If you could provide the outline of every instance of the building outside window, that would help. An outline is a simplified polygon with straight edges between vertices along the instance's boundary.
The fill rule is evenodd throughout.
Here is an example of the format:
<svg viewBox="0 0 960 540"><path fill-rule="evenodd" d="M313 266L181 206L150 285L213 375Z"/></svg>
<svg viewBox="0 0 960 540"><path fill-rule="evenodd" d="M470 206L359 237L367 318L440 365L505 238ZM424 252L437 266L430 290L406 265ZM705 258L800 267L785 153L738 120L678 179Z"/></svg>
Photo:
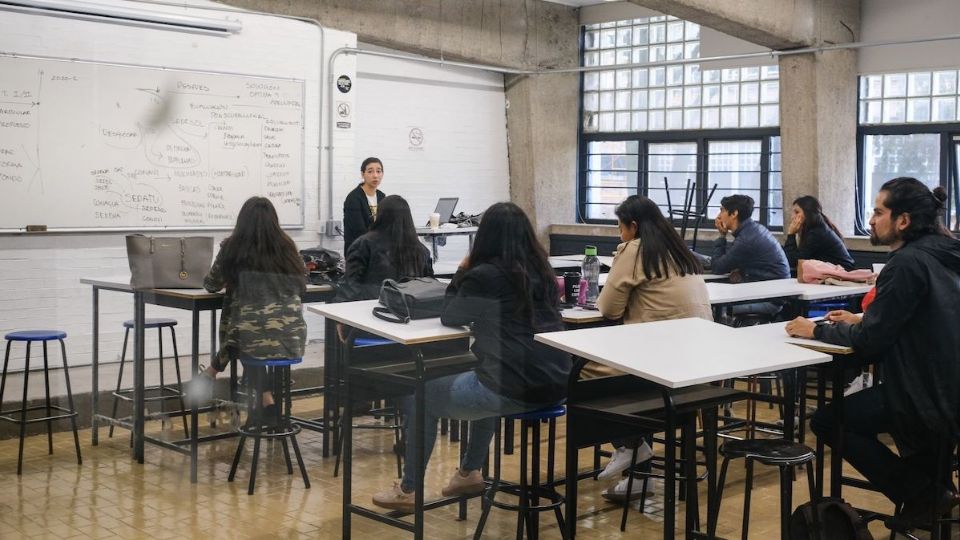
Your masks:
<svg viewBox="0 0 960 540"><path fill-rule="evenodd" d="M689 206L696 211L702 208L713 185L718 185L706 213L711 217L716 214L720 198L736 192L752 196L757 204L756 220L774 228L782 227L782 195L779 160L779 71L777 65L712 68L695 63L675 63L700 58L701 26L672 17L658 16L584 26L582 56L583 66L610 68L584 73L582 83L581 166L578 209L583 222L615 222L614 208L628 195L643 194L657 202L666 216L672 209L676 218L684 207L688 181L694 194ZM705 226L713 227L712 220L706 220Z"/></svg>

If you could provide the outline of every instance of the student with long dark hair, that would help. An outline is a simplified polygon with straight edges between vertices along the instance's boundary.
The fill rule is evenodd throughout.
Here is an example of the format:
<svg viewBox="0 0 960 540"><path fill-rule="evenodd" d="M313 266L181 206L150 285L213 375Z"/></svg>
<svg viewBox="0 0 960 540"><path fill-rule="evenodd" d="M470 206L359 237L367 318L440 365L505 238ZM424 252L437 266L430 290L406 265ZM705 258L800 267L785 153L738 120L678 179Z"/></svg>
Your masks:
<svg viewBox="0 0 960 540"><path fill-rule="evenodd" d="M814 196L802 196L793 201L792 209L793 217L786 230L787 236L783 248L791 268L795 270L799 259L811 259L823 261L838 265L847 270L853 270L854 261L843 243L840 231L823 212L820 202Z"/></svg>
<svg viewBox="0 0 960 540"><path fill-rule="evenodd" d="M384 170L383 164L379 158L369 157L362 162L360 169L362 182L354 189L349 192L344 201L344 254L348 252L351 244L359 237L367 232L377 217L379 204L385 196L378 188L382 181Z"/></svg>
<svg viewBox="0 0 960 540"><path fill-rule="evenodd" d="M534 333L562 330L555 275L526 215L513 203L496 203L484 213L473 246L448 287L441 321L447 325L471 325L474 338L472 350L480 364L471 371L430 381L425 384L425 455L429 458L435 442L437 420L441 417L473 421L467 450L460 467L442 491L444 496L480 493L486 487L480 470L487 456L497 417L535 410L560 403L564 400L571 363L570 355L534 342ZM391 489L376 494L372 499L377 506L405 511L413 511L415 478L425 472L416 470L415 445L407 442L402 481ZM405 434L416 433L413 398L403 399Z"/></svg>
<svg viewBox="0 0 960 540"><path fill-rule="evenodd" d="M433 276L433 269L429 250L418 238L407 201L397 195L384 197L379 205L377 220L373 222L369 231L355 240L347 252L346 271L340 286L339 296L341 300L364 300L377 298L383 279L400 279L404 277Z"/></svg>
<svg viewBox="0 0 960 540"><path fill-rule="evenodd" d="M307 329L302 313L301 297L306 285L304 263L293 240L281 229L274 206L268 198L251 196L241 207L233 233L222 242L220 250L204 282L204 288L211 292L225 289L219 329L220 349L207 368L191 382L191 396L197 400L208 398L212 390L213 379L233 361L242 357L265 359L302 357L305 348ZM265 408L273 404L272 395L267 391L262 397Z"/></svg>
<svg viewBox="0 0 960 540"><path fill-rule="evenodd" d="M598 299L597 306L604 317L610 319L622 319L625 324L693 317L713 320L707 289L702 277L703 269L669 221L663 215L656 203L644 196L634 195L623 201L615 210L622 242L618 247L607 281ZM653 453L646 441L612 441L616 449L612 458L597 478L613 479L630 466L634 448L641 444L637 449L638 463L651 458ZM590 361L581 372L582 378L620 374ZM626 495L626 480L603 494L615 499Z"/></svg>

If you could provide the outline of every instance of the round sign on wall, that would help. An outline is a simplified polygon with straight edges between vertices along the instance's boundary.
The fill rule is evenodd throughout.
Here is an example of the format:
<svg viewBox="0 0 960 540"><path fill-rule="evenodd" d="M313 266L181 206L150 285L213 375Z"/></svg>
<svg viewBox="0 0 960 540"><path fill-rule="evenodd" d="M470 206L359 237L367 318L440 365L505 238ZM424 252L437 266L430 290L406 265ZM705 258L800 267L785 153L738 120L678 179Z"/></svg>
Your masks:
<svg viewBox="0 0 960 540"><path fill-rule="evenodd" d="M342 93L348 93L352 87L352 82L350 78L346 75L341 75L337 80L337 86L338 90Z"/></svg>

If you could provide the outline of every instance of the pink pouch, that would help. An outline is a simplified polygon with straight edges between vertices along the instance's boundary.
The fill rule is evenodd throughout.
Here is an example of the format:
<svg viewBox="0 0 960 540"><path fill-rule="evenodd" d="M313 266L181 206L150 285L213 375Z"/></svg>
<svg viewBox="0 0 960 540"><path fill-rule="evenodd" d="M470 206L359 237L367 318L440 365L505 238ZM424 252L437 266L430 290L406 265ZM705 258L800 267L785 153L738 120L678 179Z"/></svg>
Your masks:
<svg viewBox="0 0 960 540"><path fill-rule="evenodd" d="M802 283L822 283L829 278L833 278L845 281L866 283L873 275L872 271L867 269L858 269L849 271L845 270L841 266L817 260L798 260L798 280Z"/></svg>

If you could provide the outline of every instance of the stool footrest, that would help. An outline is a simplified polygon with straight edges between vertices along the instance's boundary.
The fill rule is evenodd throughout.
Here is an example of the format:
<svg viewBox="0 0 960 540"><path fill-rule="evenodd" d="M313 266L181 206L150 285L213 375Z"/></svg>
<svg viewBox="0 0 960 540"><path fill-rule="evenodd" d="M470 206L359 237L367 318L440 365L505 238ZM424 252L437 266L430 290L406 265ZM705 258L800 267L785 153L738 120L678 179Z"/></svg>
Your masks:
<svg viewBox="0 0 960 540"><path fill-rule="evenodd" d="M289 427L283 426L277 428L271 427L261 427L259 432L255 426L241 426L236 430L243 435L250 437L275 438L286 437L297 434L301 432L301 427L297 424L291 424Z"/></svg>
<svg viewBox="0 0 960 540"><path fill-rule="evenodd" d="M552 510L561 507L565 501L564 496L554 490L541 487L528 486L527 490L529 494L550 500L550 504L532 505L528 506L527 510L533 512L540 512ZM493 506L504 510L517 511L521 510L519 504L508 503L495 500L492 487L488 487L483 498ZM495 493L504 493L515 496L519 496L520 492L520 486L515 484L505 485L503 481ZM489 492L490 496L486 496Z"/></svg>
<svg viewBox="0 0 960 540"><path fill-rule="evenodd" d="M157 385L144 388L144 393L151 392L160 391L161 395L144 397L144 401L153 401L171 399L176 399L185 397L184 393L174 387L168 386L162 386ZM111 393L116 398L125 401L132 401L134 389L122 389Z"/></svg>
<svg viewBox="0 0 960 540"><path fill-rule="evenodd" d="M50 409L66 413L59 415L54 415L36 418L29 418L25 420L7 415L20 414L24 412L23 408L12 410L3 411L3 414L0 414L0 420L4 420L10 422L18 424L24 423L28 424L32 423L70 418L78 416L77 412L61 406L51 405ZM48 406L41 405L39 406L26 407L25 411L46 410Z"/></svg>

